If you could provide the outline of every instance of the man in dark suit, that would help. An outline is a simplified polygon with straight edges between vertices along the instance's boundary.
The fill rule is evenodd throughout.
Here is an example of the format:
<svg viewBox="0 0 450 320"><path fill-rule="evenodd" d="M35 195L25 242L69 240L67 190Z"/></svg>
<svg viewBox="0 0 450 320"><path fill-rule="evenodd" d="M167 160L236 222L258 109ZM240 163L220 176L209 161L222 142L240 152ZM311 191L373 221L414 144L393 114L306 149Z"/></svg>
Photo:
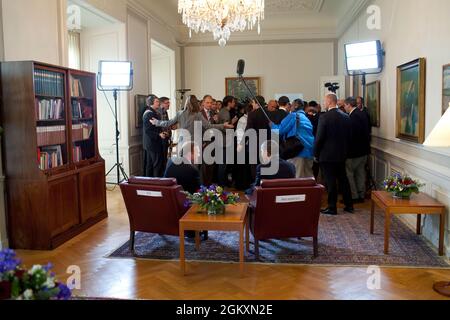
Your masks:
<svg viewBox="0 0 450 320"><path fill-rule="evenodd" d="M368 119L364 112L358 109L356 99L352 98L348 98L345 102L345 109L351 120L352 134L349 150L348 158L346 161L346 166L347 174L351 189L353 202L358 203L363 203L365 199L366 187L366 166L370 152L370 136Z"/></svg>
<svg viewBox="0 0 450 320"><path fill-rule="evenodd" d="M166 178L176 178L178 185L182 186L184 191L186 191L192 194L197 192L201 187L200 176L200 172L195 164L198 162L201 150L194 142L190 141L185 143L182 147L180 157L174 157L169 160L164 176ZM194 238L196 232L188 231L184 234L190 238ZM208 240L208 232L204 230L201 234L204 240Z"/></svg>
<svg viewBox="0 0 450 320"><path fill-rule="evenodd" d="M313 135L315 139L317 135L318 126L320 117L322 113L320 112L318 103L316 101L312 101L308 103L308 108L306 109L306 113L309 120L310 120L313 127ZM313 171L315 179L317 180L319 176L320 166L317 162L314 162L313 167Z"/></svg>
<svg viewBox="0 0 450 320"><path fill-rule="evenodd" d="M159 109L160 105L159 99L155 95L150 95L147 99L148 110L146 110L143 116L143 126L144 130L143 135L144 159L144 176L149 177L162 177L164 171L163 162L164 155L163 148L163 140L167 140L167 135L162 129L155 126L149 121L153 119L161 120Z"/></svg>
<svg viewBox="0 0 450 320"><path fill-rule="evenodd" d="M315 157L319 162L327 185L328 195L328 209L322 210L322 214L337 215L338 184L340 189L343 194L345 207L344 211L350 213L354 213L352 198L349 184L346 172L345 162L348 156L349 146L351 139L351 123L348 115L339 110L337 104L338 100L336 94L328 94L325 99L325 106L328 111L320 117L317 135L315 145Z"/></svg>
<svg viewBox="0 0 450 320"><path fill-rule="evenodd" d="M201 109L202 114L205 120L212 124L217 124L214 118L218 118L218 116L216 117L212 109L213 99L211 95L205 95L202 101ZM201 163L201 180L203 185L208 186L212 185L215 179L214 174L216 166L215 164L211 164ZM212 136L212 142L203 142L203 150L212 143L214 143L215 138ZM212 155L215 156L215 153Z"/></svg>
<svg viewBox="0 0 450 320"><path fill-rule="evenodd" d="M295 179L296 175L296 170L294 165L284 160L279 157L279 146L275 141L269 140L262 144L260 152L261 152L261 156L262 164L258 165L256 171L256 177L255 182L251 188L246 191L246 194L253 194L254 188L260 186L263 180L286 179ZM275 174L268 174L265 172L271 168L275 170Z"/></svg>
<svg viewBox="0 0 450 320"><path fill-rule="evenodd" d="M370 115L368 110L366 106L365 107L365 102L363 97L357 97L356 101L357 103L357 108L361 111L362 111L366 118L368 122L368 126L369 134L370 136L372 129L372 124Z"/></svg>
<svg viewBox="0 0 450 320"><path fill-rule="evenodd" d="M290 112L291 102L290 104L290 100L287 96L283 96L279 98L278 103L279 108L274 112L274 120L273 122L278 125L287 117Z"/></svg>
<svg viewBox="0 0 450 320"><path fill-rule="evenodd" d="M169 129L165 129L166 136L167 138L163 140L163 168L166 168L169 156L169 150L171 143L172 133L170 127ZM168 97L162 97L158 100L160 100L160 106L159 110L161 117L161 121L166 121L170 120L169 117L168 111L169 111L171 105L170 100Z"/></svg>
<svg viewBox="0 0 450 320"><path fill-rule="evenodd" d="M186 142L182 147L181 153L181 157L174 157L169 160L164 176L166 178L176 178L178 184L182 186L184 190L190 193L196 193L200 189L201 185L200 177L200 173L197 167L195 165L197 159L198 161L200 154L200 148L196 146L194 142Z"/></svg>

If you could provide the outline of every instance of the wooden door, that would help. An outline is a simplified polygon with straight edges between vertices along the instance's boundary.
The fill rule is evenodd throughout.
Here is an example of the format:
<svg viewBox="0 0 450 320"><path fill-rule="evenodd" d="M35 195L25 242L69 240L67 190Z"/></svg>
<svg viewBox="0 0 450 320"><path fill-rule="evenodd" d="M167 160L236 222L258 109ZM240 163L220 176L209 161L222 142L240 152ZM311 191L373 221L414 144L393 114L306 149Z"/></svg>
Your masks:
<svg viewBox="0 0 450 320"><path fill-rule="evenodd" d="M49 205L49 222L51 233L51 237L53 238L80 224L80 218L78 200L78 186L76 173L72 175L68 175L64 177L49 181L48 203Z"/></svg>
<svg viewBox="0 0 450 320"><path fill-rule="evenodd" d="M103 161L99 163L79 170L79 191L80 197L81 219L82 223L96 217L100 214L106 212L106 192L105 169Z"/></svg>

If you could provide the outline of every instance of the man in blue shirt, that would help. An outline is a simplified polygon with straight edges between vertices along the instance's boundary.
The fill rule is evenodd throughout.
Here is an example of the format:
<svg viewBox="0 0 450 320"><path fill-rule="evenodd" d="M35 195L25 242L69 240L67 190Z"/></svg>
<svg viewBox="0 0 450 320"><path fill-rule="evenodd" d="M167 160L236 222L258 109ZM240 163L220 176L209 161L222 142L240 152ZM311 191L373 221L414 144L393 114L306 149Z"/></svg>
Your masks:
<svg viewBox="0 0 450 320"><path fill-rule="evenodd" d="M298 156L288 161L294 165L296 169L296 178L305 178L314 177L313 171L314 147L314 143L313 126L311 122L308 118L304 110L304 105L302 101L297 101L297 106L295 111L291 113L282 121L280 125L272 124L272 131L278 131L281 140L282 139L289 138L295 136L300 140L304 147Z"/></svg>

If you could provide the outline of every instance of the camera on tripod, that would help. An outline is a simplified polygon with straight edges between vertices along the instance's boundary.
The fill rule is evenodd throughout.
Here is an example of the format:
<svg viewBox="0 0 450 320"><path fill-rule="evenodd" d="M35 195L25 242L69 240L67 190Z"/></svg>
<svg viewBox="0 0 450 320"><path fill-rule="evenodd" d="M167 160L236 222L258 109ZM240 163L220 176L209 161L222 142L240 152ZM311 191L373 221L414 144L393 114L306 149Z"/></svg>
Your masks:
<svg viewBox="0 0 450 320"><path fill-rule="evenodd" d="M339 83L327 83L326 82L325 87L328 88L329 92L331 92L335 94L338 92L336 91L340 89Z"/></svg>

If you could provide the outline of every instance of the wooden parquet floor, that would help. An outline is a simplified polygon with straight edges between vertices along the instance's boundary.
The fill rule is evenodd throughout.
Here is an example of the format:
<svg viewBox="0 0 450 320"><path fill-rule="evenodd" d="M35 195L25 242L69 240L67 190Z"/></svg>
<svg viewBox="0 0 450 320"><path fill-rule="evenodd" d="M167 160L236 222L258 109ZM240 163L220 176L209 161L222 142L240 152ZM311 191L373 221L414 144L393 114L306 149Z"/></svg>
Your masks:
<svg viewBox="0 0 450 320"><path fill-rule="evenodd" d="M25 265L53 263L58 279L63 280L68 279L67 268L74 265L81 268L81 289L74 292L77 296L129 299L154 299L161 300L174 299L183 300L222 299L229 300L252 299L288 300L313 299L325 300L335 299L446 299L433 291L432 286L435 281L450 280L450 270L381 268L381 290L369 290L366 285L370 275L365 268L268 265L247 265L245 276L240 279L238 264L188 263L188 276L182 276L177 262L111 259L104 258L120 245L127 241L129 236L128 220L120 190L116 190L108 193L108 202L109 218L52 252L17 251Z"/></svg>

